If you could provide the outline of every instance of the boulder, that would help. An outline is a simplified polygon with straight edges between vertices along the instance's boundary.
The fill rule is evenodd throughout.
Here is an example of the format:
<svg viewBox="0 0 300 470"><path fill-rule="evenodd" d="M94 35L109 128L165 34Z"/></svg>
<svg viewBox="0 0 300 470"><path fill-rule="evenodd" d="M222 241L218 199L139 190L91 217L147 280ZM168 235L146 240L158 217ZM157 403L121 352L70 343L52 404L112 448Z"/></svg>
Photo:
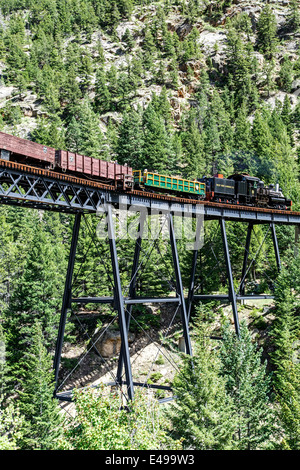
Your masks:
<svg viewBox="0 0 300 470"><path fill-rule="evenodd" d="M190 33L193 28L193 24L188 21L190 20L186 19L183 23L178 26L177 26L175 30L180 39L181 40L182 40Z"/></svg>
<svg viewBox="0 0 300 470"><path fill-rule="evenodd" d="M92 342L95 342L95 347L102 357L107 358L115 356L119 354L121 349L121 338L120 331L111 328L107 328L103 333L103 329L96 335L96 339ZM128 333L128 341L130 345L134 341L135 337L134 333Z"/></svg>

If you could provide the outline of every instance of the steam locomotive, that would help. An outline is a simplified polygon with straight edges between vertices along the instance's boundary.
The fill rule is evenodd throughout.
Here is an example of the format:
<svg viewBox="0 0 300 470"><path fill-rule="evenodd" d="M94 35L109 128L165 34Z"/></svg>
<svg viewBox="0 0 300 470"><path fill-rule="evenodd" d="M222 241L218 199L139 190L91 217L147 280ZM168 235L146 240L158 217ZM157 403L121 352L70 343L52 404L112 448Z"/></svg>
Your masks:
<svg viewBox="0 0 300 470"><path fill-rule="evenodd" d="M109 162L67 151L59 150L0 132L0 159L52 170L58 172L104 183L118 191L125 191L129 192L135 189L151 192L162 193L184 198L196 199L220 203L284 210L291 210L292 201L284 196L278 184L266 186L259 178L250 176L246 174L235 174L225 178L220 173L210 177L204 177L197 180L190 180L175 176L162 175L157 172L134 170L126 165L121 165L116 162Z"/></svg>
<svg viewBox="0 0 300 470"><path fill-rule="evenodd" d="M239 204L247 206L253 206L265 208L271 208L281 210L291 210L292 205L292 201L284 196L281 189L277 183L275 186L271 184L267 186L257 177L253 177L246 174L234 174L225 179L220 173L212 177L206 177L199 179L206 184L206 200L222 203Z"/></svg>

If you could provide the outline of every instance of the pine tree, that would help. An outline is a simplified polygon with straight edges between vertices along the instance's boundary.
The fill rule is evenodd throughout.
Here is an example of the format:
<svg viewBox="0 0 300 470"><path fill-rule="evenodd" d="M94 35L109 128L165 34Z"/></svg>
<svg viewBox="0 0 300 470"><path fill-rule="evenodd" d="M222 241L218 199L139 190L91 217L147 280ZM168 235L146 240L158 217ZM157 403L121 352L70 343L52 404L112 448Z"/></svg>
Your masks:
<svg viewBox="0 0 300 470"><path fill-rule="evenodd" d="M290 0L289 3L289 11L287 17L287 25L291 30L296 31L299 29L300 25L300 4L299 0Z"/></svg>
<svg viewBox="0 0 300 470"><path fill-rule="evenodd" d="M46 232L42 223L39 219L36 212L30 222L36 226L31 227L25 217L20 226L23 233L19 235L16 241L18 247L23 249L26 254L23 260L20 255L20 271L8 304L5 309L3 323L7 336L7 348L12 379L16 384L23 380L20 375L20 360L30 339L32 323L38 319L43 325L47 347L53 346L57 336L57 328L62 294L65 265L65 260L63 247L58 237Z"/></svg>
<svg viewBox="0 0 300 470"><path fill-rule="evenodd" d="M278 40L277 39L277 28L276 19L270 5L266 5L262 10L257 24L257 39L259 48L268 58L272 58L276 52Z"/></svg>
<svg viewBox="0 0 300 470"><path fill-rule="evenodd" d="M236 435L236 446L238 450L257 450L270 449L274 448L274 441L276 434L276 416L269 397L270 391L270 379L267 374L266 369L266 365L261 362L262 353L252 341L249 330L243 321L240 330L240 337L238 338L235 332L228 327L224 331L220 355L222 363L221 371L226 381L226 389L232 398L238 418L238 425Z"/></svg>
<svg viewBox="0 0 300 470"><path fill-rule="evenodd" d="M284 99L284 100L281 113L281 118L286 127L288 133L291 139L292 139L293 135L292 114L292 108L290 100L288 95L286 95Z"/></svg>
<svg viewBox="0 0 300 470"><path fill-rule="evenodd" d="M122 37L122 41L124 42L126 46L126 50L131 51L133 48L135 44L135 43L134 39L128 28L127 27L124 34Z"/></svg>
<svg viewBox="0 0 300 470"><path fill-rule="evenodd" d="M241 107L238 110L235 125L234 140L236 149L246 151L250 149L251 145L251 125L247 118L248 118L247 111L247 107L244 99Z"/></svg>
<svg viewBox="0 0 300 470"><path fill-rule="evenodd" d="M293 74L293 65L289 58L285 57L281 65L280 72L279 71L280 84L281 88L288 93L290 93L294 77Z"/></svg>
<svg viewBox="0 0 300 470"><path fill-rule="evenodd" d="M66 144L69 150L77 152L90 157L100 158L103 151L103 145L104 141L102 132L101 132L99 119L93 110L88 98L86 98L81 105L76 107L74 114L68 127L66 133Z"/></svg>
<svg viewBox="0 0 300 470"><path fill-rule="evenodd" d="M142 114L141 108L135 111L133 108L129 113L125 112L122 121L119 131L119 137L116 150L117 154L117 160L122 164L126 163L130 166L143 169L144 162L143 159L143 137Z"/></svg>
<svg viewBox="0 0 300 470"><path fill-rule="evenodd" d="M40 322L35 322L31 329L31 339L29 347L24 356L23 369L23 380L19 403L21 412L25 418L24 434L19 441L20 448L28 450L53 450L58 448L58 440L62 434L62 418L57 400L53 398L54 384L53 379L52 360L44 345L45 341Z"/></svg>
<svg viewBox="0 0 300 470"><path fill-rule="evenodd" d="M32 141L51 147L57 149L65 149L65 139L63 123L61 119L56 115L52 115L50 120L45 118L37 119L37 127L33 131L31 135Z"/></svg>
<svg viewBox="0 0 300 470"><path fill-rule="evenodd" d="M153 171L164 173L167 171L172 171L175 165L174 158L175 156L171 147L171 140L165 126L163 118L155 111L154 106L150 103L145 111L143 115L144 138L143 151L143 167Z"/></svg>
<svg viewBox="0 0 300 470"><path fill-rule="evenodd" d="M203 176L205 172L204 135L201 133L197 123L197 112L193 107L190 111L185 123L185 129L181 133L181 139L183 147L184 164L186 165L184 170L184 174L188 177L192 177L197 178Z"/></svg>
<svg viewBox="0 0 300 470"><path fill-rule="evenodd" d="M300 435L299 431L300 417L300 371L298 358L299 354L300 325L299 318L299 302L298 298L300 273L300 259L298 255L295 259L293 254L289 254L287 265L283 267L276 283L275 294L275 319L272 328L271 336L273 345L272 361L275 366L274 376L273 380L277 397L280 407L280 418L284 431L281 443L281 448L292 450L299 450L300 446Z"/></svg>
<svg viewBox="0 0 300 470"><path fill-rule="evenodd" d="M267 182L271 180L274 173L274 162L272 157L272 153L273 137L270 130L268 123L269 117L266 117L265 113L257 111L254 118L252 129L252 147L256 156L258 172L257 176L258 176Z"/></svg>
<svg viewBox="0 0 300 470"><path fill-rule="evenodd" d="M198 450L225 450L232 449L232 440L236 424L232 406L232 401L226 393L224 379L220 376L219 369L220 365L211 344L208 329L200 321L196 322L194 355L192 360L189 356L183 356L183 366L173 382L173 389L176 396L176 402L171 408L168 414L171 420L173 433L184 439L183 443L186 449L192 448Z"/></svg>
<svg viewBox="0 0 300 470"><path fill-rule="evenodd" d="M107 80L106 75L103 69L99 68L96 73L95 89L95 93L94 104L96 112L101 113L99 114L109 111L111 103L111 96L107 84Z"/></svg>

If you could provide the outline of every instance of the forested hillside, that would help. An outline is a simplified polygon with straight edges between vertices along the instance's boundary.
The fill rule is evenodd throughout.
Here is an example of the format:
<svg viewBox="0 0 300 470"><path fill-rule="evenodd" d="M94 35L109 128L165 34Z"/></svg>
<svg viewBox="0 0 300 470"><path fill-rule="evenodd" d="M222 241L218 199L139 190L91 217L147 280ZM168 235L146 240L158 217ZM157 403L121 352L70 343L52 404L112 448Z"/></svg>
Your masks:
<svg viewBox="0 0 300 470"><path fill-rule="evenodd" d="M260 177L266 183L279 183L285 195L293 200L293 210L300 210L299 156L300 152L300 0L258 1L148 0L2 0L0 6L0 130L56 148L130 165L135 169L150 169L172 175L197 178L219 172L226 176L241 171ZM226 319L215 304L202 305L196 312L204 321L195 324L196 376L188 360L184 358L183 375L196 386L190 401L186 401L186 384L180 375L173 380L179 401L163 419L155 405L145 421L147 405L143 396L133 410L134 418L120 410L117 423L107 411L118 413L119 403L115 396L99 404L94 397L78 395L78 421L65 424L56 401L52 400L53 387L51 371L68 258L73 219L68 215L0 206L0 309L1 377L0 448L23 449L89 448L146 449L300 449L299 353L299 311L300 263L292 227L278 227L278 238L283 267L275 286L274 304L240 311L249 329L244 324L240 341L226 328ZM81 229L76 266L78 291L83 295L111 295L109 275L97 258L100 249L93 245L93 231L98 221L89 220ZM200 276L207 290L226 292L226 276L213 267L223 244L212 222L206 226ZM143 296L150 285L153 297L169 292L170 262L166 260L171 248L161 241L160 250L154 253L138 285ZM276 263L270 236L265 242L265 253L260 253L249 273L249 287L267 293L272 291L270 280L276 276ZM229 242L234 272L238 278L247 228L241 224L229 224ZM134 244L124 240L119 253L124 285L129 283ZM191 255L179 242L184 288L188 289ZM66 333L66 342L70 345L86 341L71 321ZM160 317L141 310L137 312L141 324L160 325ZM250 255L255 254L264 238L264 229L258 226ZM217 326L218 335L223 327L224 342L217 348L208 339ZM63 370L67 372L73 359L64 358ZM100 306L96 313L106 315L109 319L109 312ZM105 245L101 254L107 256L110 248ZM157 268L162 274L163 282L156 276ZM154 435L151 425L154 419L157 425ZM134 430L135 418L140 434ZM105 435L108 422L111 432Z"/></svg>

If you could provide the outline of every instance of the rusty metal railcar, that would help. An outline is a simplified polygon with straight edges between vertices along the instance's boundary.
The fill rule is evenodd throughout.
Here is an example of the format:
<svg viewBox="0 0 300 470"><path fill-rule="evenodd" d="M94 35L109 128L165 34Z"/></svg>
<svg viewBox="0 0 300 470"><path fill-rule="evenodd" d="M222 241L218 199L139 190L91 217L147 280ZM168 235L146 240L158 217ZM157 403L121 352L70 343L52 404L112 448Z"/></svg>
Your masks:
<svg viewBox="0 0 300 470"><path fill-rule="evenodd" d="M58 150L56 153L56 162L57 168L64 172L75 174L82 174L88 177L97 179L108 184L113 184L118 188L125 189L129 189L133 188L133 169L126 165L121 165L116 162L110 162L91 157L84 156L80 154L68 151Z"/></svg>
<svg viewBox="0 0 300 470"><path fill-rule="evenodd" d="M112 184L118 189L130 190L133 189L133 169L126 165L121 165L116 162L109 162L83 155L73 152L61 150L56 150L50 147L1 132L0 133L0 158L6 160L32 165L47 169L53 169L57 171L65 172L82 177L98 180L107 184Z"/></svg>
<svg viewBox="0 0 300 470"><path fill-rule="evenodd" d="M53 169L56 165L56 161L55 157L56 151L54 148L46 146L27 140L1 132L0 133L0 158L12 161L16 161L21 163L34 162L35 164L44 168Z"/></svg>

